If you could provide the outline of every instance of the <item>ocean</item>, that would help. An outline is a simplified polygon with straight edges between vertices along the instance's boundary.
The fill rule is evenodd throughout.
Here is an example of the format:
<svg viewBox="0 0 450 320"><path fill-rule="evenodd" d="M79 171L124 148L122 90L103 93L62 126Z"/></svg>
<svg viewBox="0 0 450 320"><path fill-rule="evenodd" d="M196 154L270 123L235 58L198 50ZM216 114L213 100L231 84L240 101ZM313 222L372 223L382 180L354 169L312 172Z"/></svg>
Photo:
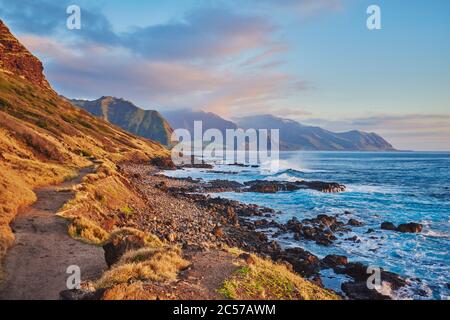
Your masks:
<svg viewBox="0 0 450 320"><path fill-rule="evenodd" d="M438 152L391 152L387 153L355 152L280 152L280 170L276 173L265 173L257 168L230 166L217 164L213 170L199 169L188 169L165 173L169 176L200 178L207 180L221 179L243 182L257 179L286 181L305 180L315 180L340 183L346 185L347 191L342 193L328 194L310 190L303 190L273 194L245 193L222 193L213 195L268 207L282 212L274 218L280 222L286 222L294 216L300 220L315 217L319 214L336 215L348 210L353 214L339 219L354 218L364 223L363 227L356 228L340 237L329 247L320 246L311 241L304 240L296 241L292 236L275 239L286 247L303 247L321 258L329 254L338 254L347 256L350 261L359 261L408 277L411 284L408 288L398 293L394 298L437 299L448 299L450 295L449 285L450 276L450 153ZM379 225L386 220L397 224L415 222L425 225L421 234L410 234L381 230ZM325 286L339 291L340 284L347 279L329 272L324 272L322 276ZM344 240L355 235L360 239L360 243ZM375 229L375 233L366 233L369 228Z"/></svg>

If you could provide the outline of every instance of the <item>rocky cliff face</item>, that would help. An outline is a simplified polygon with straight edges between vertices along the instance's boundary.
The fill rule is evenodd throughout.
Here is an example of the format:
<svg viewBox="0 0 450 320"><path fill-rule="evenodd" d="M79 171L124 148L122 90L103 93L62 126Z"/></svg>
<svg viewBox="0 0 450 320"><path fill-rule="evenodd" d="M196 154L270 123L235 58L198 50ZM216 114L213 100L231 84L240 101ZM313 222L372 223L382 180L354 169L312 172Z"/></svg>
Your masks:
<svg viewBox="0 0 450 320"><path fill-rule="evenodd" d="M73 104L82 108L94 115L120 127L123 129L142 137L157 141L166 146L170 145L171 135L173 131L168 122L156 110L144 110L136 106L132 103L126 100L113 97L102 97L94 101L82 100L70 100Z"/></svg>
<svg viewBox="0 0 450 320"><path fill-rule="evenodd" d="M10 32L4 23L0 19L0 72L2 72L16 75L38 86L45 88L51 88L43 73L43 64L27 50Z"/></svg>

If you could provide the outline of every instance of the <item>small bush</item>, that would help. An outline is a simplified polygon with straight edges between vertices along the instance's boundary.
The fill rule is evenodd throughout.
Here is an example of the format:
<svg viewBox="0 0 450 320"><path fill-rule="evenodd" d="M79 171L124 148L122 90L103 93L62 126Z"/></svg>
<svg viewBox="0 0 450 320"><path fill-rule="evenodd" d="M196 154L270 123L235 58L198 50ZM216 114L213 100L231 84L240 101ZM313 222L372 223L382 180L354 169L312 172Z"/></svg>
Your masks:
<svg viewBox="0 0 450 320"><path fill-rule="evenodd" d="M123 206L120 210L120 212L126 215L127 216L133 215L134 213L134 209L130 207L127 205Z"/></svg>
<svg viewBox="0 0 450 320"><path fill-rule="evenodd" d="M100 245L104 243L109 237L109 234L102 228L90 220L86 218L82 217L76 217L72 219L72 220L69 226L68 231L69 235L74 238L91 244Z"/></svg>
<svg viewBox="0 0 450 320"><path fill-rule="evenodd" d="M180 249L175 247L164 247L162 248L148 248L128 253L110 270L105 273L95 284L96 289L105 288L109 288L115 285L137 281L153 281L162 282L175 280L179 271L186 268L190 263L181 257Z"/></svg>
<svg viewBox="0 0 450 320"><path fill-rule="evenodd" d="M116 238L125 237L129 235L133 235L143 239L146 246L152 248L156 248L163 247L165 244L159 238L152 234L146 233L142 231L132 228L121 228L111 233L109 237L108 241L112 241Z"/></svg>

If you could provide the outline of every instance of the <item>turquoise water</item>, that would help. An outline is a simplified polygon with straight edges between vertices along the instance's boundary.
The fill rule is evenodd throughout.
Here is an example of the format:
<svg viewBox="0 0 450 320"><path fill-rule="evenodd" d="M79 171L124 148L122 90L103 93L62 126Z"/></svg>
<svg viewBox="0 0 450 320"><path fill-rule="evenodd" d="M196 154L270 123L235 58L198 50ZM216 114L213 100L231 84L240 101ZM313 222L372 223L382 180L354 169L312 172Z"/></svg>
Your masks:
<svg viewBox="0 0 450 320"><path fill-rule="evenodd" d="M283 222L295 216L300 220L320 214L339 214L347 210L353 212L351 216L341 216L342 220L354 218L365 223L365 227L357 228L340 238L330 247L323 247L309 241L296 241L291 238L278 240L285 246L301 246L321 257L331 253L347 255L351 261L361 261L409 277L413 288L420 288L426 297L434 299L447 299L450 295L447 285L450 279L450 153L360 153L328 152L285 152L280 154L280 171L275 174L266 174L255 168L245 168L218 165L214 170L231 171L239 171L238 175L212 173L207 170L193 169L179 171L169 174L184 177L202 178L206 180L221 179L244 181L259 179L289 181L300 179L338 182L347 185L347 192L336 194L325 194L314 191L301 191L273 194L241 193L226 193L218 195L248 203L254 203L282 211L276 219ZM424 225L424 231L420 234L406 234L379 230L382 221L390 221L396 224L411 222L417 222ZM420 298L413 290L402 292L402 298ZM343 240L357 234L361 244ZM364 233L371 227L377 232L369 234Z"/></svg>

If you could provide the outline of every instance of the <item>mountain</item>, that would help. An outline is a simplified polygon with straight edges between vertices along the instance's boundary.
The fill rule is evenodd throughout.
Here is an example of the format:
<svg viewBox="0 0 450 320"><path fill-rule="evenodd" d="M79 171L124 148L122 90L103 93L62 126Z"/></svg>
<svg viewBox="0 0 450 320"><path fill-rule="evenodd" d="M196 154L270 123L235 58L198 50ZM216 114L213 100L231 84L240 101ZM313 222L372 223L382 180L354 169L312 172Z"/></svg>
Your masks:
<svg viewBox="0 0 450 320"><path fill-rule="evenodd" d="M280 148L283 150L313 150L336 151L391 151L395 150L391 144L375 133L369 133L358 131L352 131L340 133L333 132L317 127L303 125L295 121L281 118L270 115L259 115L234 119L238 126L245 129L249 128L262 129L280 129Z"/></svg>
<svg viewBox="0 0 450 320"><path fill-rule="evenodd" d="M120 208L136 198L117 168L120 162L130 160L140 160L147 161L152 158L169 154L168 150L159 143L135 136L94 116L63 99L51 88L44 75L42 63L27 50L10 32L4 23L0 19L0 252L0 262L7 249L14 241L14 236L9 225L17 213L18 208L28 206L36 200L35 188L61 182L76 176L81 168L96 165L95 171L83 180L83 186L77 193L78 205L71 215L83 215L84 226L93 225L105 219L105 212ZM83 226L75 230L87 234Z"/></svg>
<svg viewBox="0 0 450 320"><path fill-rule="evenodd" d="M86 110L92 114L120 127L127 131L140 136L157 141L167 146L170 145L171 135L173 131L168 122L157 111L151 110L143 110L127 100L112 97L102 97L94 101L84 100L70 100L73 104Z"/></svg>
<svg viewBox="0 0 450 320"><path fill-rule="evenodd" d="M209 112L200 111L184 110L178 110L174 111L163 112L163 115L174 129L186 129L190 131L192 136L194 129L194 121L203 121L203 132L209 129L218 129L224 133L226 129L236 129L237 125L230 121L226 120L219 116L213 113Z"/></svg>

